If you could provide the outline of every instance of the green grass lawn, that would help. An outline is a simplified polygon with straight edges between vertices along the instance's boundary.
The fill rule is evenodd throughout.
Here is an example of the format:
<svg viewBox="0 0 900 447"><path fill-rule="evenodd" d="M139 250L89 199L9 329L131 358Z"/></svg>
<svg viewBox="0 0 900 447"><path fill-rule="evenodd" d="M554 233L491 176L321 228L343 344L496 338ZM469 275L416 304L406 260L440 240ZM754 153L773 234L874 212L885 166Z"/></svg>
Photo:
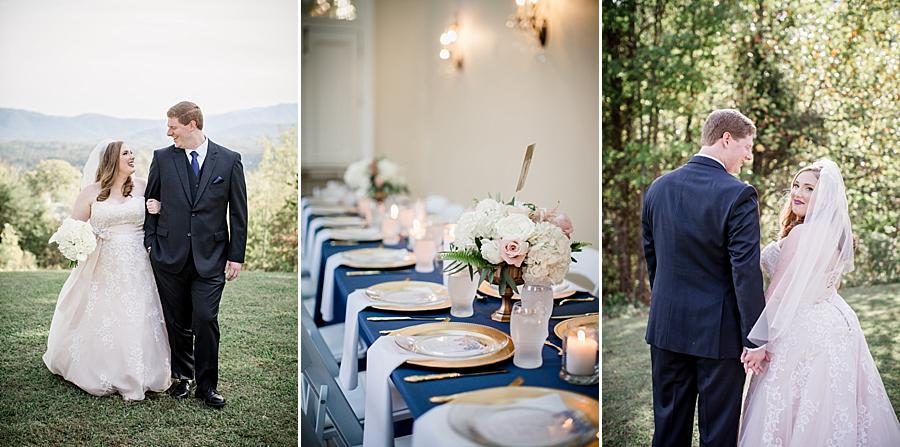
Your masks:
<svg viewBox="0 0 900 447"><path fill-rule="evenodd" d="M647 316L645 312L617 318L603 320L602 326L603 336L602 397L602 429L604 446L650 446L653 432L651 375L649 347L644 340ZM900 412L900 332L896 323L900 320L900 284L842 290L841 294L858 315L869 346L896 412ZM695 424L694 445L700 445Z"/></svg>
<svg viewBox="0 0 900 447"><path fill-rule="evenodd" d="M60 271L0 272L0 433L0 445L183 446L218 445L297 445L297 273L244 272L237 281L226 284L220 307L220 369L219 390L228 400L228 405L222 410L209 409L198 399L177 401L165 394L151 394L143 401L126 403L119 396L93 397L49 372L41 360L58 294L69 272Z"/></svg>

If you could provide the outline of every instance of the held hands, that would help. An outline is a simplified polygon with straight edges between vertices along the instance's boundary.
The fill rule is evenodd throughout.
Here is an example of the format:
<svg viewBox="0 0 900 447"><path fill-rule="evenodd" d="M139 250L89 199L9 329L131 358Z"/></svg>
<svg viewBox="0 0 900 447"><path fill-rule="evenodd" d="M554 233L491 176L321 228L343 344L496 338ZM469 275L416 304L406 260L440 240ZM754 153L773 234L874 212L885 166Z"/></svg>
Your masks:
<svg viewBox="0 0 900 447"><path fill-rule="evenodd" d="M753 370L754 374L762 374L766 371L767 364L771 359L770 353L764 348L753 351L745 349L741 356L741 361L744 367L745 373L750 370Z"/></svg>
<svg viewBox="0 0 900 447"><path fill-rule="evenodd" d="M146 201L146 205L147 211L151 214L157 214L161 213L162 203L154 199L149 199Z"/></svg>
<svg viewBox="0 0 900 447"><path fill-rule="evenodd" d="M225 277L227 281L231 281L237 278L240 273L242 268L242 265L243 264L231 261L227 261L225 269Z"/></svg>

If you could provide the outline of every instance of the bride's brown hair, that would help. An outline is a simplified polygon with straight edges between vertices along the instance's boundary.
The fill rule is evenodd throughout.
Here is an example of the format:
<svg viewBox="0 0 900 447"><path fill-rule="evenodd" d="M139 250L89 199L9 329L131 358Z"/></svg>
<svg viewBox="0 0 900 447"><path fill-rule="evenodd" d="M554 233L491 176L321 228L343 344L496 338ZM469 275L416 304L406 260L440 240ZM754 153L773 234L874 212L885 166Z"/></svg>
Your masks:
<svg viewBox="0 0 900 447"><path fill-rule="evenodd" d="M805 216L799 216L794 213L792 209L792 199L789 191L784 204L779 216L779 221L781 225L781 230L779 236L782 239L788 236L792 229L798 225L802 224L805 220ZM813 164L800 169L793 178L791 183L791 187L802 172L812 172L818 180L821 167L817 164Z"/></svg>
<svg viewBox="0 0 900 447"><path fill-rule="evenodd" d="M109 198L113 184L119 173L119 165L120 151L125 142L121 141L115 141L108 144L104 152L97 171L96 181L100 183L100 191L96 199L99 203ZM133 183L132 178L130 175L125 181L122 187L122 193L124 197L129 197L133 189Z"/></svg>

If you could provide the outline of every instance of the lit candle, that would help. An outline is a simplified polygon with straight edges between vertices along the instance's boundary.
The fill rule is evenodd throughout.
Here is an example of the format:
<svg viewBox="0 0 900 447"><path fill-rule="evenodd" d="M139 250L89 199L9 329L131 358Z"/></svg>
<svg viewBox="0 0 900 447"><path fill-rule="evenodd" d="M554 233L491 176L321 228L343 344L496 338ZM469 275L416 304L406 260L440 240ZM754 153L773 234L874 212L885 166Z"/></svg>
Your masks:
<svg viewBox="0 0 900 447"><path fill-rule="evenodd" d="M416 240L424 238L426 234L426 230L422 223L419 219L414 219L409 234L412 239Z"/></svg>
<svg viewBox="0 0 900 447"><path fill-rule="evenodd" d="M397 205L393 204L391 207L390 216L385 216L382 222L381 228L382 230L382 237L385 244L393 245L399 243L399 237L397 225L397 218L399 211Z"/></svg>
<svg viewBox="0 0 900 447"><path fill-rule="evenodd" d="M442 251L450 251L450 246L455 240L455 231L456 223L452 224L447 224L444 226Z"/></svg>
<svg viewBox="0 0 900 447"><path fill-rule="evenodd" d="M598 347L598 342L592 338L587 337L585 328L579 327L571 329L566 340L565 365L565 369L569 374L585 376L594 374L597 361Z"/></svg>
<svg viewBox="0 0 900 447"><path fill-rule="evenodd" d="M436 253L436 245L434 239L423 238L414 239L413 246L413 251L416 259L415 272L426 273L434 272L434 260Z"/></svg>

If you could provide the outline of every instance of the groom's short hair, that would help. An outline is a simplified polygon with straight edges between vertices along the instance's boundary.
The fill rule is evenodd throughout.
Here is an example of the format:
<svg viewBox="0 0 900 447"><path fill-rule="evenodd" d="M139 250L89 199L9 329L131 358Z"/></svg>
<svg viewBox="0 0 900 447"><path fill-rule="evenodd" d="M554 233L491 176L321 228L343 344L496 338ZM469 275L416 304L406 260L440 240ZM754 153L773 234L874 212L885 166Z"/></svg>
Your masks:
<svg viewBox="0 0 900 447"><path fill-rule="evenodd" d="M701 144L703 146L709 146L714 144L722 137L725 132L729 132L734 138L741 139L749 136L756 136L756 128L751 120L736 109L720 109L712 112L707 118L703 126Z"/></svg>
<svg viewBox="0 0 900 447"><path fill-rule="evenodd" d="M186 101L182 101L170 108L167 113L167 118L177 118L178 122L183 125L188 125L191 120L195 121L197 128L201 130L203 129L203 116L199 106L192 102Z"/></svg>

